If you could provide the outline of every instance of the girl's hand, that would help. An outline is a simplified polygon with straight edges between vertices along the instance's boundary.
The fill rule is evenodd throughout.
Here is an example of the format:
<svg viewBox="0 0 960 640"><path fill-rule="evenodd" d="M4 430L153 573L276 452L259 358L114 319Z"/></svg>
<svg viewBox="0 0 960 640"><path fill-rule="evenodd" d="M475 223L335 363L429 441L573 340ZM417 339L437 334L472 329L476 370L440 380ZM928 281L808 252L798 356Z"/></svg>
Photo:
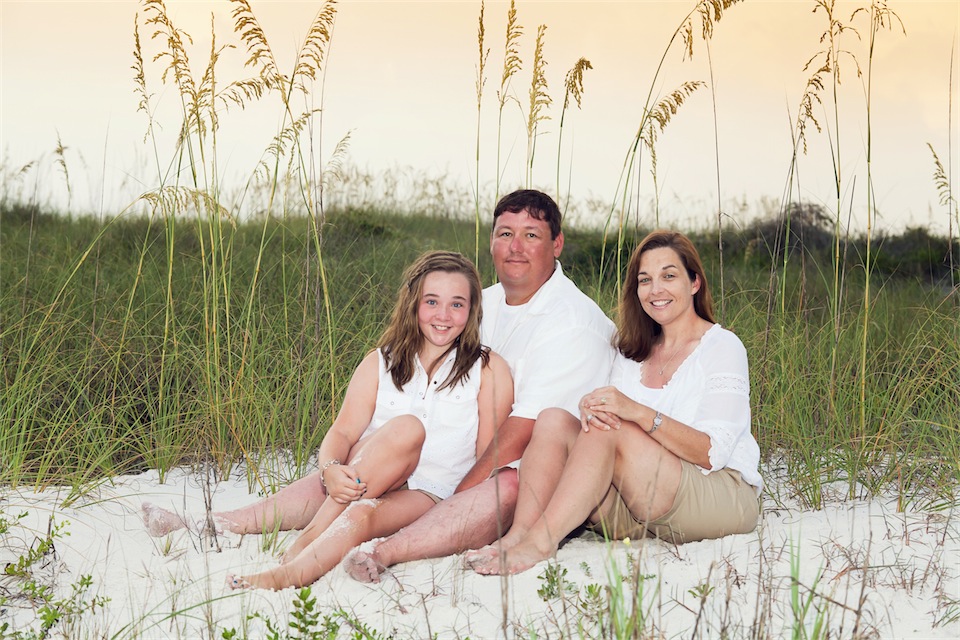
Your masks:
<svg viewBox="0 0 960 640"><path fill-rule="evenodd" d="M586 432L593 428L604 430L619 429L622 422L637 404L628 398L613 386L605 386L597 389L583 397L580 402L581 424L582 428Z"/></svg>
<svg viewBox="0 0 960 640"><path fill-rule="evenodd" d="M345 504L360 499L366 492L366 483L362 482L355 468L349 465L332 465L323 472L323 478L327 489L327 493L336 503Z"/></svg>

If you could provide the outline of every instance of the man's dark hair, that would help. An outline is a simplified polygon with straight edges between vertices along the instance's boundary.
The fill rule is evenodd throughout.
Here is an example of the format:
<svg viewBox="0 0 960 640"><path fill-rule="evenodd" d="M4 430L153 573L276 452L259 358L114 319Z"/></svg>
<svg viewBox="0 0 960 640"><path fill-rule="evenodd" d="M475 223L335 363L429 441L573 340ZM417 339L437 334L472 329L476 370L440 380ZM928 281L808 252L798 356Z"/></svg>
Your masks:
<svg viewBox="0 0 960 640"><path fill-rule="evenodd" d="M551 234L551 239L556 239L561 232L562 215L556 202L548 195L540 191L528 189L520 189L502 197L495 207L493 218L494 224L497 218L504 213L519 213L525 210L535 219L544 221L548 224Z"/></svg>

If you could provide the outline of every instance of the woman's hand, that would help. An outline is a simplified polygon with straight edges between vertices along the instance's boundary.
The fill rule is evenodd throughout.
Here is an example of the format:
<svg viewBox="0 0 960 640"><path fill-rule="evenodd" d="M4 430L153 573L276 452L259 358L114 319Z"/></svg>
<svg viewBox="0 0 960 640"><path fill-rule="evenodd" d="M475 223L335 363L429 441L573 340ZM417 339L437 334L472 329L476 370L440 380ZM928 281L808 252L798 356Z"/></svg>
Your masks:
<svg viewBox="0 0 960 640"><path fill-rule="evenodd" d="M327 467L322 473L328 496L338 503L345 504L359 499L366 493L366 484L361 481L355 468L349 465L340 464Z"/></svg>
<svg viewBox="0 0 960 640"><path fill-rule="evenodd" d="M591 427L603 430L619 429L626 413L636 404L613 386L605 386L597 389L583 397L579 403L581 424L583 431L588 432Z"/></svg>

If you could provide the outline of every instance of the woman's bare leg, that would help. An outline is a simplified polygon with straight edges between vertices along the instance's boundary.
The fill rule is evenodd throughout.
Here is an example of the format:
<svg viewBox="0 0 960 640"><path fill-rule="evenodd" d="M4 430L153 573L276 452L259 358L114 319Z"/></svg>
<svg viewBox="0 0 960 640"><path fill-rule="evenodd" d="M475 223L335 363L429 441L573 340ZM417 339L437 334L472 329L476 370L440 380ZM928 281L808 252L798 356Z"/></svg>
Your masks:
<svg viewBox="0 0 960 640"><path fill-rule="evenodd" d="M373 434L357 443L350 452L347 463L354 468L367 487L367 495L371 498L376 498L403 485L416 468L425 436L424 427L418 419L408 414L391 419ZM343 504L331 499L325 500L314 516L291 546L283 555L282 562L286 563L295 559L333 523L351 503Z"/></svg>
<svg viewBox="0 0 960 640"><path fill-rule="evenodd" d="M672 506L679 483L681 466L679 459L660 445L635 424L625 422L619 430L581 432L571 451L553 497L538 519L528 530L522 541L510 546L505 558L474 566L479 573L519 573L554 555L563 537L588 518L597 521L609 508L613 497L611 487L617 489L633 513L644 519L653 519L666 513Z"/></svg>
<svg viewBox="0 0 960 640"><path fill-rule="evenodd" d="M484 563L523 539L527 531L540 517L554 493L570 452L580 432L580 421L565 410L553 408L542 411L536 421L531 439L522 458L517 503L512 526L504 537L480 550L470 552L463 558L469 567L479 562Z"/></svg>
<svg viewBox="0 0 960 640"><path fill-rule="evenodd" d="M350 549L370 539L389 535L414 521L433 506L433 500L419 491L400 490L390 492L378 499L366 499L351 503L329 528L315 539L294 559L273 569L248 576L228 576L227 583L231 588L257 588L280 589L288 587L299 587L311 584L337 565Z"/></svg>

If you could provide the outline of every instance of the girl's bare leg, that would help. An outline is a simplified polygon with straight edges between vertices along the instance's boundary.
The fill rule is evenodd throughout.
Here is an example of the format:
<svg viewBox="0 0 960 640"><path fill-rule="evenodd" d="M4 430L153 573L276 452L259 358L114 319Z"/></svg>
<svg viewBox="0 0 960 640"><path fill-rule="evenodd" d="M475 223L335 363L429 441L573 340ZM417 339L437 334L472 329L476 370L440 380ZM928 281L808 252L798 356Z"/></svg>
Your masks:
<svg viewBox="0 0 960 640"><path fill-rule="evenodd" d="M239 534L261 533L265 531L299 529L308 525L318 511L326 496L318 472L314 472L280 489L277 493L240 509L213 513L213 518L218 530L224 530ZM202 516L181 515L145 501L142 505L143 520L149 534L157 538L180 529L189 528L202 521Z"/></svg>
<svg viewBox="0 0 960 640"><path fill-rule="evenodd" d="M360 479L366 484L369 498L376 498L403 485L416 468L425 436L423 425L416 417L405 415L390 420L373 434L357 443L351 451L347 461L357 472ZM309 523L280 560L284 563L293 561L325 531L344 511L351 503L343 504L331 499L324 501Z"/></svg>
<svg viewBox="0 0 960 640"><path fill-rule="evenodd" d="M378 499L366 499L351 503L330 527L309 544L299 555L288 562L270 570L246 576L227 576L227 585L232 588L257 588L280 589L288 587L299 587L311 584L337 565L350 549L372 538L390 535L418 518L433 506L433 500L419 491L399 490L390 492Z"/></svg>

